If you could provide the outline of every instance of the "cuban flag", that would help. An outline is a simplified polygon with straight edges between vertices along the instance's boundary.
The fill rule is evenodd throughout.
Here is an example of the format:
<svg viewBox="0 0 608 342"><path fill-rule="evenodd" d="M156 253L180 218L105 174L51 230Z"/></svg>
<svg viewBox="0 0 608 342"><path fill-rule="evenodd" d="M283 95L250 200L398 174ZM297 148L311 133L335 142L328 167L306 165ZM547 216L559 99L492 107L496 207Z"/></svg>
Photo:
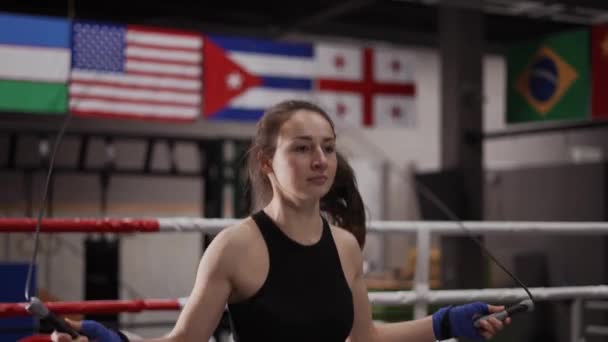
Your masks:
<svg viewBox="0 0 608 342"><path fill-rule="evenodd" d="M337 125L387 127L412 127L415 123L416 109L415 96L416 90L413 69L415 64L415 58L413 54L403 49L381 47L375 48L362 48L358 46L317 44L315 48L316 94L318 101L330 114Z"/></svg>
<svg viewBox="0 0 608 342"><path fill-rule="evenodd" d="M283 100L291 99L314 100L313 93L315 68L314 49L313 44L277 42L265 40L210 35L205 37L204 48L203 76L204 90L204 116L211 120L258 120L266 109Z"/></svg>

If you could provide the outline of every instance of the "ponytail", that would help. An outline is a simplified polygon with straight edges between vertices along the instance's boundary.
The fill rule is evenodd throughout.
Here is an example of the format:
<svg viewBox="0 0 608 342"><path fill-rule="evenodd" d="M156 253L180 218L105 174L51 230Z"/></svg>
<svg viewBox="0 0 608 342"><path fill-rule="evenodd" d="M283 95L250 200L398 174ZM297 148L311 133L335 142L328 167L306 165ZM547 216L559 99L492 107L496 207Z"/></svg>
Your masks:
<svg viewBox="0 0 608 342"><path fill-rule="evenodd" d="M329 216L330 221L334 224L342 227L353 234L357 240L361 249L364 247L366 235L366 217L364 204L358 189L354 172L352 168L344 157L339 153L337 153L337 168L335 178L332 186L329 191L321 200L320 205L320 209Z"/></svg>

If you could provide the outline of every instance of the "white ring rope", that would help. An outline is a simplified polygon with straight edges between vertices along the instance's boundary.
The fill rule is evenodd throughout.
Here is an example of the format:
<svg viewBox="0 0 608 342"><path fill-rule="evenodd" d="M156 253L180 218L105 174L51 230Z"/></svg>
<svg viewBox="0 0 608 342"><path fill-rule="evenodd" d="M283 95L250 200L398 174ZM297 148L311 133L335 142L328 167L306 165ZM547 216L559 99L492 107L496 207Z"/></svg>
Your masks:
<svg viewBox="0 0 608 342"><path fill-rule="evenodd" d="M500 303L510 303L522 300L528 298L524 290L520 288L495 288L489 289L462 290L432 290L422 294L411 291L371 292L369 294L370 301L374 304L383 305L409 305L417 303L440 304L461 304L466 302L477 301ZM608 285L598 285L594 286L581 286L549 287L529 288L536 301L561 300L567 300L583 298L590 299L608 298Z"/></svg>
<svg viewBox="0 0 608 342"><path fill-rule="evenodd" d="M540 233L563 234L608 234L608 222L573 222L511 221L463 221L464 226L472 233ZM434 233L453 234L463 235L467 233L454 222L450 221L369 221L368 226L368 232L381 233L416 233L421 230L427 230ZM160 232L171 232L202 231L212 233L218 232L225 227L235 224L243 220L237 219L224 219L190 218L184 217L180 218L158 218Z"/></svg>

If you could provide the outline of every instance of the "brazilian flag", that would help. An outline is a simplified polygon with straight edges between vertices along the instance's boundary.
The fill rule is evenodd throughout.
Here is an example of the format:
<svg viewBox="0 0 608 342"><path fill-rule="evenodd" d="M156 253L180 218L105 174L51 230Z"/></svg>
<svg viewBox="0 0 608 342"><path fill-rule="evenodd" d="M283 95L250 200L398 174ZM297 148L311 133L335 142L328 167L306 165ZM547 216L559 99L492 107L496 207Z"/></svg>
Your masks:
<svg viewBox="0 0 608 342"><path fill-rule="evenodd" d="M589 34L587 30L579 30L550 36L544 39L518 44L509 50L507 58L508 78L507 89L507 123L536 121L568 119L582 119L588 117L590 92L589 79Z"/></svg>

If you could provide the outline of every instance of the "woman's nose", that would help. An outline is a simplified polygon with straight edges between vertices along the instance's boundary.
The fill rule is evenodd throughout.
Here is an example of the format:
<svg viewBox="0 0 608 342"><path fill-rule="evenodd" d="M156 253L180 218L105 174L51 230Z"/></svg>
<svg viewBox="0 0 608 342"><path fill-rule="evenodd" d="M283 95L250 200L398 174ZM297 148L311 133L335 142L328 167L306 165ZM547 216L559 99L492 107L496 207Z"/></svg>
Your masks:
<svg viewBox="0 0 608 342"><path fill-rule="evenodd" d="M318 149L315 154L314 157L313 162L312 164L314 169L325 169L327 166L327 158L323 150L322 149Z"/></svg>

